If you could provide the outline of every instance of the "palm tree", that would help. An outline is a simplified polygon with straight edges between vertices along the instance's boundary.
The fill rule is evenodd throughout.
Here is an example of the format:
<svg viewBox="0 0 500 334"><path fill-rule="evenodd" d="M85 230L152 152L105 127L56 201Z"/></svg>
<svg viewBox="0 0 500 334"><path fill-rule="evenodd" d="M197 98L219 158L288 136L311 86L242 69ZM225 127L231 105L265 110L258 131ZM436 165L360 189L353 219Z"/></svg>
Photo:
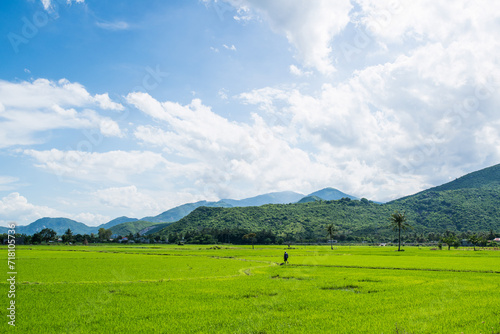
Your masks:
<svg viewBox="0 0 500 334"><path fill-rule="evenodd" d="M399 232L399 239L398 237L399 242L398 247L398 251L401 251L400 247L401 243L401 230L405 230L408 228L412 228L410 227L412 226L407 223L407 219L405 215L405 212L401 213L397 211L396 211L390 216L389 221L390 219L390 225L392 226L393 230L398 230Z"/></svg>
<svg viewBox="0 0 500 334"><path fill-rule="evenodd" d="M337 233L337 229L333 224L328 225L327 228L327 232L330 238L331 244L331 248L333 251L333 238L336 231Z"/></svg>

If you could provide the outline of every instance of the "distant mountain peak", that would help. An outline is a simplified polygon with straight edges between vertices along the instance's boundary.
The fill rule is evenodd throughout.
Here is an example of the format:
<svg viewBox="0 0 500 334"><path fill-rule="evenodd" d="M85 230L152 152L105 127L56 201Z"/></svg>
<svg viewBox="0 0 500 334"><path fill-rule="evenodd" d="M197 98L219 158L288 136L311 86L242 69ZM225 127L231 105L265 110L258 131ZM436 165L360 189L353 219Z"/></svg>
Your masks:
<svg viewBox="0 0 500 334"><path fill-rule="evenodd" d="M259 206L267 204L280 204L295 203L305 196L302 194L291 191L280 191L278 192L272 192L252 197L239 200L227 199L220 200L231 205L234 207L238 207Z"/></svg>
<svg viewBox="0 0 500 334"><path fill-rule="evenodd" d="M312 193L307 196L308 197L317 197L324 200L338 200L342 198L358 199L357 197L350 195L331 187L328 187L321 190Z"/></svg>

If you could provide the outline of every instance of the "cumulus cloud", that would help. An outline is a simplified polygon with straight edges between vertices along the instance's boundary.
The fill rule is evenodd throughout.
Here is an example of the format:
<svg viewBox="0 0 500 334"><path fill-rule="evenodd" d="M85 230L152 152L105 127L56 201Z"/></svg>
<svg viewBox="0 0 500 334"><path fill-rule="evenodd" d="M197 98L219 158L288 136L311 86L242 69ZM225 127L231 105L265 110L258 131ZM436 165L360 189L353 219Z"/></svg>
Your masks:
<svg viewBox="0 0 500 334"><path fill-rule="evenodd" d="M255 194L266 191L296 189L301 189L311 186L311 179L318 184L329 174L329 167L317 163L307 152L292 145L286 139L281 126L269 124L258 114L252 114L253 123L249 124L232 122L216 114L196 98L188 106L168 101L160 102L145 93L132 93L127 96L127 100L145 113L162 122L161 126L138 126L134 135L145 144L156 146L173 155L192 162L185 165L188 169L184 176L196 185L196 193L202 193L205 197L215 198L248 196L248 189ZM300 177L304 172L311 176L306 179Z"/></svg>
<svg viewBox="0 0 500 334"><path fill-rule="evenodd" d="M121 110L125 108L120 104L112 101L107 93L93 96L81 85L77 83L72 83L64 79L56 82L44 79L38 79L32 82L11 82L0 80L0 95L2 120L0 120L0 147L7 147L17 145L27 145L42 142L43 132L58 129L100 129L101 134L105 136L115 136L119 137L123 135L117 123L109 117L102 116L95 111L87 108L97 107L102 110Z"/></svg>
<svg viewBox="0 0 500 334"><path fill-rule="evenodd" d="M157 214L166 208L159 203L164 204L163 199L155 198L147 194L140 192L135 185L130 186L120 187L115 187L100 189L92 194L104 205L116 209L126 210L129 214L134 216L138 213L143 213L145 212L153 214Z"/></svg>
<svg viewBox="0 0 500 334"><path fill-rule="evenodd" d="M332 61L332 43L334 39L346 26L350 21L349 13L353 7L349 0L335 1L322 0L318 1L288 0L269 1L255 0L225 0L246 15L235 16L239 19L249 17L248 12L254 11L259 16L269 23L272 29L281 34L285 35L288 40L297 50L297 58L307 67L314 68L323 74L330 74L336 70Z"/></svg>
<svg viewBox="0 0 500 334"><path fill-rule="evenodd" d="M312 75L312 72L310 71L304 71L296 66L294 65L290 65L289 69L291 74L295 75L299 77L306 76L306 77Z"/></svg>
<svg viewBox="0 0 500 334"><path fill-rule="evenodd" d="M72 219L76 221L84 223L90 226L97 226L110 220L109 216L92 213L84 213L72 214L45 206L36 205L28 201L28 199L17 192L12 192L0 200L0 226L5 226L11 222L15 222L19 225L27 225L38 219L46 217L64 217Z"/></svg>
<svg viewBox="0 0 500 334"><path fill-rule="evenodd" d="M169 172L173 173L177 171L176 165L168 161L160 154L147 151L111 151L102 153L96 152L72 151L63 151L55 149L43 151L30 149L22 152L36 161L36 166L60 177L98 182L106 182L127 183L130 176L154 172L162 173Z"/></svg>
<svg viewBox="0 0 500 334"><path fill-rule="evenodd" d="M4 197L0 201L0 225L4 226L11 222L15 222L19 225L27 225L38 219L45 217L66 217L91 225L98 225L110 219L109 217L88 213L72 214L45 206L41 206L30 203L27 198L21 195L17 192L14 192Z"/></svg>
<svg viewBox="0 0 500 334"><path fill-rule="evenodd" d="M10 222L15 222L20 225L26 225L37 219L44 217L59 217L63 215L63 213L57 210L44 206L37 206L28 202L28 200L23 196L16 192L14 192L4 197L0 201L0 224L4 226Z"/></svg>
<svg viewBox="0 0 500 334"><path fill-rule="evenodd" d="M53 11L54 9L54 2L58 2L60 3L64 1L62 0L55 0L57 1L51 0L41 0L43 6L45 10L49 11ZM77 3L84 3L85 0L66 0L67 5L68 4Z"/></svg>
<svg viewBox="0 0 500 334"><path fill-rule="evenodd" d="M329 168L330 174L324 179L348 192L381 200L389 200L418 191L430 186L446 182L451 177L457 177L467 172L497 163L500 159L498 152L498 133L495 126L500 120L500 116L495 111L498 105L494 92L498 91L497 78L487 79L495 72L490 72L489 77L477 78L477 73L468 69L474 60L462 67L464 71L457 71L446 52L433 52L437 56L431 60L422 58L421 48L417 48L411 55L398 57L394 62L370 67L356 72L349 80L336 84L324 84L321 90L314 94L305 94L296 89L262 88L239 95L240 99L278 117L288 134L287 142L316 148L310 152L311 160ZM436 72L436 67L441 67L444 74Z"/></svg>
<svg viewBox="0 0 500 334"><path fill-rule="evenodd" d="M120 104L112 101L109 97L108 93L104 93L106 94L96 94L93 99L98 103L101 109L116 110L120 110L118 111L124 110L124 106Z"/></svg>

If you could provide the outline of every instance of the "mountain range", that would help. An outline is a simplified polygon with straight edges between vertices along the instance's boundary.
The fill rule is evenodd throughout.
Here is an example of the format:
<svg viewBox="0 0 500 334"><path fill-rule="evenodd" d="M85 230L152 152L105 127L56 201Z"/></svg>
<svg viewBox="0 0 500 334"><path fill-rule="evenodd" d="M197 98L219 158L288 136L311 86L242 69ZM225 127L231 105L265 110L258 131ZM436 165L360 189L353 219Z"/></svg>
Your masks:
<svg viewBox="0 0 500 334"><path fill-rule="evenodd" d="M193 203L187 203L173 208L154 216L148 216L140 219L136 218L131 218L124 216L116 218L104 224L94 227L66 218L51 218L47 217L39 219L32 223L26 226L17 226L17 233L26 234L31 235L40 231L45 228L51 228L61 236L69 227L74 234L85 234L98 233L99 228L111 229L114 234L126 235L125 234L141 232L145 227L144 222L155 223L171 223L179 220L186 216L199 207L218 207L225 208L259 206L267 204L282 204L299 202L303 199L309 199L314 196L314 200L331 200L340 199L344 197L356 199L356 197L346 194L334 188L326 188L306 196L299 193L290 191L274 192L244 199L239 200L229 199L224 199L216 202L200 201ZM0 227L0 233L6 233L7 228ZM150 228L149 234L158 229ZM134 228L134 224L129 223L137 223ZM150 226L154 224L146 224Z"/></svg>
<svg viewBox="0 0 500 334"><path fill-rule="evenodd" d="M318 234L322 233L320 226L329 223L334 223L340 228L353 235L390 233L387 228L387 217L396 210L406 211L417 233L434 232L449 230L460 231L470 230L475 231L500 230L500 164L463 176L451 182L408 196L386 203L377 203L351 196L333 188L326 188L307 195L289 191L265 194L241 200L225 199L215 202L202 201L184 204L161 213L156 216L140 218L119 217L97 227L91 227L67 218L42 218L26 226L18 226L17 233L33 234L44 228L51 228L61 235L69 228L76 234L98 233L99 228L111 229L114 234L127 234L132 233L165 235L174 232L184 233L189 230L236 228L251 230L269 229L278 232L296 234ZM2 228L0 233L5 232L7 228Z"/></svg>

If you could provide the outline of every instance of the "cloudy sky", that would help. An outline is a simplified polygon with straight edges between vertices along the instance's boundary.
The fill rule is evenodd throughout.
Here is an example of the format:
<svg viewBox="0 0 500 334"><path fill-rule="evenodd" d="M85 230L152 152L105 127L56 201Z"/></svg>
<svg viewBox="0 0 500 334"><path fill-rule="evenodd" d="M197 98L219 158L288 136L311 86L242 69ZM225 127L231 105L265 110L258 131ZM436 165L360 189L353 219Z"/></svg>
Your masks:
<svg viewBox="0 0 500 334"><path fill-rule="evenodd" d="M500 163L500 37L500 3L490 1L400 0L389 1L369 0L177 0L22 0L0 2L0 225L15 221L22 226L42 217L67 217L94 226L123 215L139 218L160 213L179 204L201 200L238 199L274 191L290 190L306 194L330 186L350 194L378 201L387 201L453 180L466 173Z"/></svg>

